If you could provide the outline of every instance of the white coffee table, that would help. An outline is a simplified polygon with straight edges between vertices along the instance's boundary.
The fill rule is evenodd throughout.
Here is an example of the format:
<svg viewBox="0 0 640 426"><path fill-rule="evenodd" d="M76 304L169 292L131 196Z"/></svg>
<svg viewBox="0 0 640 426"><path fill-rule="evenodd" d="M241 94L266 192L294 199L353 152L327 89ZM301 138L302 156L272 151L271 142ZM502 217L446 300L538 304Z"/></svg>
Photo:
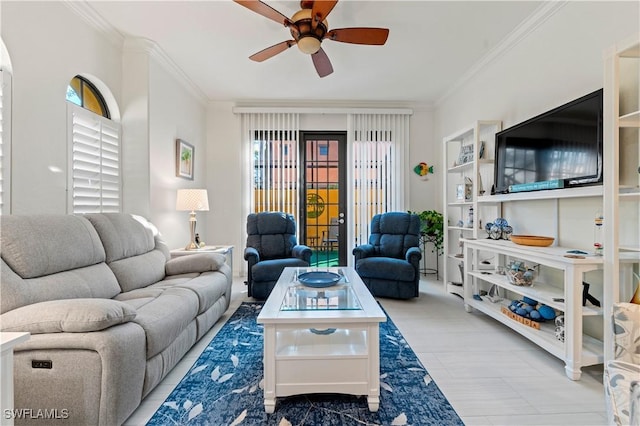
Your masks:
<svg viewBox="0 0 640 426"><path fill-rule="evenodd" d="M349 267L329 268L286 268L275 286L257 318L257 322L264 325L264 403L267 414L275 411L276 397L313 393L340 393L367 396L369 411L377 411L379 407L379 323L386 321L386 316L353 268ZM297 280L298 274L318 270L338 273L344 276L336 285L325 288L312 288L301 285Z"/></svg>

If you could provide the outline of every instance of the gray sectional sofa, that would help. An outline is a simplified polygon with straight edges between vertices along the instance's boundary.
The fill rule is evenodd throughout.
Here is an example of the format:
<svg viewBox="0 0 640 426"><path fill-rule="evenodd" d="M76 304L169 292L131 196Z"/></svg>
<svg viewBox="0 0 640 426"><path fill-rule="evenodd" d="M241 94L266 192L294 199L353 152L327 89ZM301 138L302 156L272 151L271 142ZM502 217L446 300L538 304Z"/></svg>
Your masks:
<svg viewBox="0 0 640 426"><path fill-rule="evenodd" d="M54 424L97 425L118 425L123 423L138 406L143 398L160 382L196 342L210 329L230 306L232 271L221 254L201 253L171 259L168 249L157 229L143 218L126 214L88 214L84 215L48 215L2 216L0 223L1 284L0 291L0 331L26 331L32 334L30 340L16 347L14 362L16 408L65 412L68 418L56 420ZM32 418L16 421L16 424L49 424L51 419Z"/></svg>

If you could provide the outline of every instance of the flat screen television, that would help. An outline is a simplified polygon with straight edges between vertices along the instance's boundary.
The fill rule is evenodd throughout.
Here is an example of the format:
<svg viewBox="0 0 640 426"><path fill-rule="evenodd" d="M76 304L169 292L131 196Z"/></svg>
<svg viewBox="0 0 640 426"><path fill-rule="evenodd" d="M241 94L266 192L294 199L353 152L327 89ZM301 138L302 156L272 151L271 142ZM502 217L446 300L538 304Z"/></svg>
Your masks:
<svg viewBox="0 0 640 426"><path fill-rule="evenodd" d="M497 133L495 139L495 172L494 193L503 193L602 184L603 174L603 89L596 91Z"/></svg>

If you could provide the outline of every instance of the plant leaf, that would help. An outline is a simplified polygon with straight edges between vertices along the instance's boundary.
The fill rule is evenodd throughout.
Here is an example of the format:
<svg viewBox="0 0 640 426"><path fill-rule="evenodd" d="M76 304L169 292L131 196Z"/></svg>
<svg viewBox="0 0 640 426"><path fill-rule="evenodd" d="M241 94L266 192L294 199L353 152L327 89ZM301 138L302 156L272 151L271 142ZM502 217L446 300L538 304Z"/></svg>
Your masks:
<svg viewBox="0 0 640 426"><path fill-rule="evenodd" d="M405 413L402 413L395 418L394 419L391 424L393 426L402 426L407 425L407 417Z"/></svg>
<svg viewBox="0 0 640 426"><path fill-rule="evenodd" d="M285 418L283 417L279 423L278 426L292 426L292 423Z"/></svg>
<svg viewBox="0 0 640 426"><path fill-rule="evenodd" d="M163 406L166 406L171 408L175 410L178 410L178 406L176 402L172 401L167 402L163 403Z"/></svg>
<svg viewBox="0 0 640 426"><path fill-rule="evenodd" d="M199 403L196 405L189 411L188 420L190 420L202 413L203 409L202 403Z"/></svg>
<svg viewBox="0 0 640 426"><path fill-rule="evenodd" d="M211 375L211 380L216 381L220 376L220 370L218 365L212 372Z"/></svg>
<svg viewBox="0 0 640 426"><path fill-rule="evenodd" d="M206 364L199 366L193 369L190 374L191 375L195 374L205 369L208 365Z"/></svg>
<svg viewBox="0 0 640 426"><path fill-rule="evenodd" d="M240 424L246 417L247 413L247 409L246 409L229 425L232 426L236 426Z"/></svg>
<svg viewBox="0 0 640 426"><path fill-rule="evenodd" d="M234 367L236 367L238 366L239 360L238 356L234 354L232 354L231 357L230 357Z"/></svg>
<svg viewBox="0 0 640 426"><path fill-rule="evenodd" d="M426 375L425 375L423 379L426 385L428 385L433 381L430 375L428 374Z"/></svg>
<svg viewBox="0 0 640 426"><path fill-rule="evenodd" d="M183 404L183 408L186 410L189 410L192 406L193 405L192 401L191 401L187 399Z"/></svg>
<svg viewBox="0 0 640 426"><path fill-rule="evenodd" d="M380 382L380 387L390 392L393 392L393 390L391 386L384 382Z"/></svg>
<svg viewBox="0 0 640 426"><path fill-rule="evenodd" d="M233 377L234 373L229 373L220 377L220 380L219 378L218 383L222 383L227 381Z"/></svg>

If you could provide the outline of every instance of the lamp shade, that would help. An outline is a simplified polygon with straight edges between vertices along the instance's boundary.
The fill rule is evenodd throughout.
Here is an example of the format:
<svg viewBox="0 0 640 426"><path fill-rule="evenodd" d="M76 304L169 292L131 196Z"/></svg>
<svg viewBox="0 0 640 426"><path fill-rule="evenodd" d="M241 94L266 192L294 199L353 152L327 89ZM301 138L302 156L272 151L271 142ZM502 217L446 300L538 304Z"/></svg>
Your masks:
<svg viewBox="0 0 640 426"><path fill-rule="evenodd" d="M209 207L207 191L206 189L178 189L177 193L176 210L185 211L208 211Z"/></svg>

